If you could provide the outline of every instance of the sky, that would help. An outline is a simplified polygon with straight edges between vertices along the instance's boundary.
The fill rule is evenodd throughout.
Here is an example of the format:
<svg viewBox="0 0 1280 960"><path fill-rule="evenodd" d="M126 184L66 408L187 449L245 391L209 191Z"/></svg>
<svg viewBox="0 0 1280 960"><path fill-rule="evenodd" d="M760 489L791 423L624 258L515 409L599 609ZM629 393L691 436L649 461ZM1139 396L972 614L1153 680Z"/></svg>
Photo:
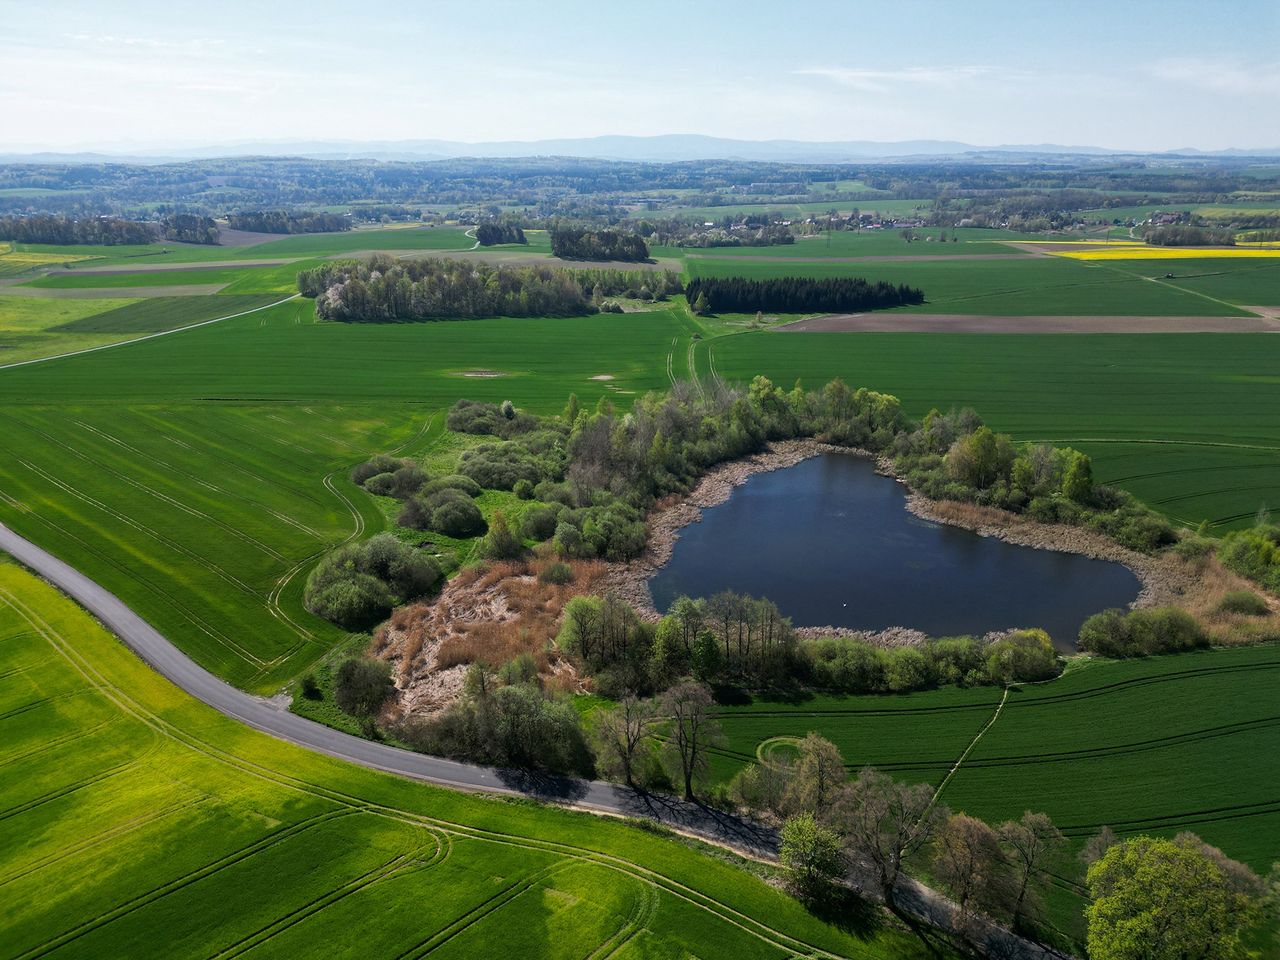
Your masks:
<svg viewBox="0 0 1280 960"><path fill-rule="evenodd" d="M155 148L289 140L508 140L689 133L754 140L955 140L981 145L1049 143L1143 150L1280 147L1280 3L1275 0L1016 0L751 0L620 3L603 0L432 0L367 3L280 0L157 2L0 1L0 151Z"/></svg>

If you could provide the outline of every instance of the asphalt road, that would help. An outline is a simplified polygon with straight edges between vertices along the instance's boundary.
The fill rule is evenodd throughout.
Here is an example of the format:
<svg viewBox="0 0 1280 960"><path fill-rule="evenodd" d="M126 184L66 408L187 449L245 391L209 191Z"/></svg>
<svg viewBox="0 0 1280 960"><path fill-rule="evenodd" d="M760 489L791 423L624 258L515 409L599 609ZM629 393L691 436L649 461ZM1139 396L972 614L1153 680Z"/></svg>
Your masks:
<svg viewBox="0 0 1280 960"><path fill-rule="evenodd" d="M113 594L78 571L0 523L0 548L72 597L96 617L144 661L185 692L222 713L281 740L363 766L456 789L524 796L607 814L650 818L679 830L734 847L755 856L775 857L778 843L776 831L696 804L633 790L615 784L481 766L420 754L353 736L290 713L277 702L245 693L199 666Z"/></svg>
<svg viewBox="0 0 1280 960"><path fill-rule="evenodd" d="M603 814L650 819L671 828L758 858L776 859L780 844L776 829L683 800L634 790L614 784L468 764L394 748L338 731L291 713L276 702L244 693L199 666L107 589L0 523L0 548L80 603L156 671L195 698L253 728L287 742L369 768L456 789L527 797ZM900 907L922 920L945 929L951 926L951 907L942 895L905 877L897 893ZM992 925L983 931L990 955L1031 960L1061 956ZM865 876L849 878L859 889L869 890Z"/></svg>

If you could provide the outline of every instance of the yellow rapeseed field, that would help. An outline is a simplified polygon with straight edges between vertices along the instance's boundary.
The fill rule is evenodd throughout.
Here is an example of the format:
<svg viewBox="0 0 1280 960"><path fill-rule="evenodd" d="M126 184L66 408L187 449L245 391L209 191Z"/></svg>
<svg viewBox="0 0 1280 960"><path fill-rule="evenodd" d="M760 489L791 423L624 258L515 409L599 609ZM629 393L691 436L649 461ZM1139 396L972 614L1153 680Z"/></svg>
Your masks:
<svg viewBox="0 0 1280 960"><path fill-rule="evenodd" d="M1033 243L1047 247L1045 253L1080 260L1140 260L1238 258L1280 258L1280 245L1244 244L1233 247L1167 247L1147 245L1142 243L1082 241L1024 241L1019 244Z"/></svg>

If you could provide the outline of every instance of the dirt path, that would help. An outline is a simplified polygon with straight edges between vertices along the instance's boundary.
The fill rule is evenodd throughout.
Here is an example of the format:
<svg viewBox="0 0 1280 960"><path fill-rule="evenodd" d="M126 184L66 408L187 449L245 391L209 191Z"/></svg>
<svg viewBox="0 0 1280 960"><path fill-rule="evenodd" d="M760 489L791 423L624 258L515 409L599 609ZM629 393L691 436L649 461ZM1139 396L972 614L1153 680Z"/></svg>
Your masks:
<svg viewBox="0 0 1280 960"><path fill-rule="evenodd" d="M1059 334L1134 333L1253 333L1280 332L1280 316L1217 317L1141 316L1054 316L1032 315L1010 316L908 313L866 313L862 314L836 314L804 319L781 325L773 329L781 332L866 333L870 332Z"/></svg>

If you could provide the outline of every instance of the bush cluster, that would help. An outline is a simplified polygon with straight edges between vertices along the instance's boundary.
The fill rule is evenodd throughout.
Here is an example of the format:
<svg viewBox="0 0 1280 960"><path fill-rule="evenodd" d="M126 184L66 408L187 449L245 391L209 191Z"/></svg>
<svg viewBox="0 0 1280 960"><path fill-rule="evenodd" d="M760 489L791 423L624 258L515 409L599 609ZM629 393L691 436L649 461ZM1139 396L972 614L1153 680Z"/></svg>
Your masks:
<svg viewBox="0 0 1280 960"><path fill-rule="evenodd" d="M1280 526L1268 523L1260 523L1253 528L1229 533L1223 539L1218 552L1219 559L1227 568L1248 578L1272 593L1280 593Z"/></svg>
<svg viewBox="0 0 1280 960"><path fill-rule="evenodd" d="M1046 632L1037 629L1013 632L989 644L972 637L939 638L917 647L882 648L848 636L802 642L801 652L809 681L822 688L847 693L905 692L949 685L971 686L994 683L1034 682L1057 677L1063 665Z"/></svg>
<svg viewBox="0 0 1280 960"><path fill-rule="evenodd" d="M1078 645L1081 650L1106 657L1125 658L1186 651L1209 646L1209 638L1200 623L1186 611L1171 606L1131 610L1110 609L1090 617L1080 629Z"/></svg>
<svg viewBox="0 0 1280 960"><path fill-rule="evenodd" d="M343 546L323 558L308 578L304 595L305 606L313 613L348 629L365 629L385 618L394 606L425 595L438 583L441 573L434 560L388 534L381 534L362 543Z"/></svg>
<svg viewBox="0 0 1280 960"><path fill-rule="evenodd" d="M1038 521L1091 527L1132 549L1149 552L1177 542L1177 534L1167 520L1145 507L1128 493L1094 483L1090 458L1077 450L1042 444L1015 445L1008 436L991 431L974 411L968 408L943 414L933 409L915 429L901 433L894 441L895 467L908 485L931 499L967 502L1026 514Z"/></svg>

